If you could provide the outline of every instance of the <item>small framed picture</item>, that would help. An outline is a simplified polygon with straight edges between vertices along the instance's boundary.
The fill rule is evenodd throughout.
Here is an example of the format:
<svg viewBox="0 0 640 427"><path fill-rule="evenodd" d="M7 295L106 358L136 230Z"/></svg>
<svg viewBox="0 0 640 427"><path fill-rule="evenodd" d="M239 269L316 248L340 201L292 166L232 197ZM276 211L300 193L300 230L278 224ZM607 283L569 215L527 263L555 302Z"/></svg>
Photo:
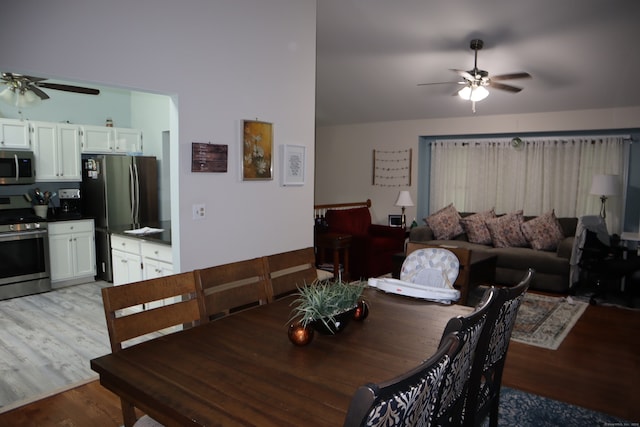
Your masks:
<svg viewBox="0 0 640 427"><path fill-rule="evenodd" d="M282 185L287 186L304 185L305 179L305 147L300 145L282 145L281 149L282 153L281 163L282 169Z"/></svg>
<svg viewBox="0 0 640 427"><path fill-rule="evenodd" d="M273 126L271 123L249 120L242 120L242 180L246 181L251 180L273 180Z"/></svg>
<svg viewBox="0 0 640 427"><path fill-rule="evenodd" d="M192 143L192 163L191 172L227 172L228 150L228 146L224 145L207 143Z"/></svg>
<svg viewBox="0 0 640 427"><path fill-rule="evenodd" d="M392 227L402 227L402 215L397 215L391 214L389 215L388 216L388 225Z"/></svg>

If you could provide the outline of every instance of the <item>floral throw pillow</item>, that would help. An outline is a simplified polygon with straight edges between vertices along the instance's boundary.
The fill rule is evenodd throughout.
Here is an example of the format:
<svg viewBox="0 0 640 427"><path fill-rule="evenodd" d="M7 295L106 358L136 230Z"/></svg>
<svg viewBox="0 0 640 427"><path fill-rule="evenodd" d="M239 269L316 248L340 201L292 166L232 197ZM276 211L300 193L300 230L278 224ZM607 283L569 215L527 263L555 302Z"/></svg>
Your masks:
<svg viewBox="0 0 640 427"><path fill-rule="evenodd" d="M556 250L559 243L564 237L561 226L555 215L553 210L523 223L522 228L523 233L529 243L533 249L540 250L552 251Z"/></svg>
<svg viewBox="0 0 640 427"><path fill-rule="evenodd" d="M460 224L460 215L452 204L450 204L431 215L425 218L425 221L433 232L436 240L449 240L465 232Z"/></svg>
<svg viewBox="0 0 640 427"><path fill-rule="evenodd" d="M460 222L467 235L469 242L481 244L492 244L492 239L485 222L488 220L496 217L493 207L491 210L477 213L461 219Z"/></svg>
<svg viewBox="0 0 640 427"><path fill-rule="evenodd" d="M494 247L524 247L528 246L528 242L521 229L523 222L523 211L520 210L515 212L509 213L502 216L487 220L486 223L488 229L491 236L492 242Z"/></svg>

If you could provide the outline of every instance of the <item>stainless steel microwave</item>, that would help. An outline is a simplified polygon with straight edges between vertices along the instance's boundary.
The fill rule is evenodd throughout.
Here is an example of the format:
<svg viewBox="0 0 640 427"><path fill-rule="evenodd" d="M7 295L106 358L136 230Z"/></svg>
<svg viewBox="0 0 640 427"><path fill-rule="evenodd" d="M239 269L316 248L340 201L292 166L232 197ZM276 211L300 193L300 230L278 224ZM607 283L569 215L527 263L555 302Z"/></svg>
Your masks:
<svg viewBox="0 0 640 427"><path fill-rule="evenodd" d="M10 185L31 184L35 183L35 162L33 152L29 151L5 150L0 150L0 185Z"/></svg>

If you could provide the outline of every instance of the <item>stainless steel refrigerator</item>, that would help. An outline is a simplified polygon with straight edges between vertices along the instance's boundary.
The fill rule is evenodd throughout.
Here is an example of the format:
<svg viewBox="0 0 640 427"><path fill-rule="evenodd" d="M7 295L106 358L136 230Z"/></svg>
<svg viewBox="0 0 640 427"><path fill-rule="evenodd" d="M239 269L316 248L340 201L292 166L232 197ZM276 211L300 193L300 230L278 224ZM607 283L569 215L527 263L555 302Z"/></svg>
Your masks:
<svg viewBox="0 0 640 427"><path fill-rule="evenodd" d="M84 155L82 159L83 179L81 186L82 208L83 215L95 218L96 236L95 240L96 246L97 278L109 281L113 281L111 255L110 234L111 230L118 230L158 225L159 214L157 161L155 157L141 156L98 155Z"/></svg>

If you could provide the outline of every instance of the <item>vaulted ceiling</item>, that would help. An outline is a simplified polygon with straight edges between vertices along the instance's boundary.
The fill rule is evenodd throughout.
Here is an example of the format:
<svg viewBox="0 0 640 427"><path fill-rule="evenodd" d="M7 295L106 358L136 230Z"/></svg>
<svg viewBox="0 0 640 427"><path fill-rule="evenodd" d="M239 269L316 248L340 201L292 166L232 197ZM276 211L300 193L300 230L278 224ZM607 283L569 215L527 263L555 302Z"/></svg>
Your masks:
<svg viewBox="0 0 640 427"><path fill-rule="evenodd" d="M426 82L456 82L460 77L449 69L471 70L474 64L474 54L469 45L471 39L481 38L485 46L478 54L478 67L494 75L525 71L532 75L531 79L503 82L524 88L519 94L490 89L488 98L476 104L476 116L606 108L640 105L640 0L317 0L317 105L316 118L317 126L395 120L473 116L471 103L453 95L460 87L454 83L428 86L416 86Z"/></svg>

